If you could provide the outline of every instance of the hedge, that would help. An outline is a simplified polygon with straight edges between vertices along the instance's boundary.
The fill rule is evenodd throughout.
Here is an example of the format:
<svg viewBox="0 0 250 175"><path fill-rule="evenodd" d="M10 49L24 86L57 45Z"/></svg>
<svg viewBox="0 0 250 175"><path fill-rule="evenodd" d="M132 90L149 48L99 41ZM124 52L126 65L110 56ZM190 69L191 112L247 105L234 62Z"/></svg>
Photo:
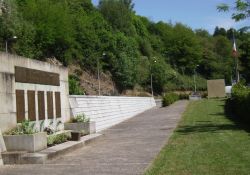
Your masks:
<svg viewBox="0 0 250 175"><path fill-rule="evenodd" d="M231 110L236 117L243 119L247 121L250 121L250 88L243 85L244 84L239 83L235 85L234 85L232 89L232 95L230 100L230 104Z"/></svg>
<svg viewBox="0 0 250 175"><path fill-rule="evenodd" d="M164 95L163 98L162 105L163 107L168 106L175 102L175 101L179 100L179 95L175 93L168 93Z"/></svg>

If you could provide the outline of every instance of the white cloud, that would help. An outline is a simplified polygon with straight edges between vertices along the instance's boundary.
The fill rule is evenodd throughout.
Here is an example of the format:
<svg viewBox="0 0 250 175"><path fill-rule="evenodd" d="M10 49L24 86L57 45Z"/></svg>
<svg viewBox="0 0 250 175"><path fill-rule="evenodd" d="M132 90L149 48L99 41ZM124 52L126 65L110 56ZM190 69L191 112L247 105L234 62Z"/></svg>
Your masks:
<svg viewBox="0 0 250 175"><path fill-rule="evenodd" d="M228 17L208 17L207 20L207 24L206 28L208 29L210 33L214 33L213 32L216 26L225 28L226 29L234 28L238 29L246 25L247 25L247 21L244 21L236 22L232 19Z"/></svg>

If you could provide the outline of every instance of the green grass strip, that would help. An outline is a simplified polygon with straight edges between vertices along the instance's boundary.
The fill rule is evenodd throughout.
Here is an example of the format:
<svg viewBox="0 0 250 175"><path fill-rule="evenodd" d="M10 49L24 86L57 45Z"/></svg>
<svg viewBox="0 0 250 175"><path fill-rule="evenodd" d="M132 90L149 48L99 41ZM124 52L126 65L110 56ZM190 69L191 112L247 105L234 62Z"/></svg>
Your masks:
<svg viewBox="0 0 250 175"><path fill-rule="evenodd" d="M182 120L167 144L161 151L151 166L146 172L145 175L250 175L250 133L245 130L239 125L236 124L225 115L224 110L225 101L218 99L212 99L210 100L204 100L193 102L191 102L183 116Z"/></svg>

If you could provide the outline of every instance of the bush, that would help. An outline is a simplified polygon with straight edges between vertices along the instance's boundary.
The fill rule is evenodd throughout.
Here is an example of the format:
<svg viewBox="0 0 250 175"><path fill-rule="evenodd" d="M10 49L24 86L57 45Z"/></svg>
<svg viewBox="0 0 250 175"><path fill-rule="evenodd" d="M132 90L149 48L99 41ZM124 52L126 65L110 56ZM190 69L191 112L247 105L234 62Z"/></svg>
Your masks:
<svg viewBox="0 0 250 175"><path fill-rule="evenodd" d="M70 95L83 95L85 94L83 90L80 85L80 79L76 76L74 75L70 75L69 78L69 91Z"/></svg>
<svg viewBox="0 0 250 175"><path fill-rule="evenodd" d="M208 96L208 92L206 91L201 91L203 92L199 92L201 93L201 97L203 98L207 98Z"/></svg>
<svg viewBox="0 0 250 175"><path fill-rule="evenodd" d="M47 144L48 146L52 146L58 144L63 143L70 139L69 135L68 135L65 133L61 133L59 134L49 135L47 138Z"/></svg>
<svg viewBox="0 0 250 175"><path fill-rule="evenodd" d="M74 118L72 119L72 123L86 123L90 122L90 119L88 118L83 114L80 114L78 115Z"/></svg>
<svg viewBox="0 0 250 175"><path fill-rule="evenodd" d="M179 100L179 95L175 93L167 93L163 98L162 105L163 107L168 106L175 102L175 101Z"/></svg>
<svg viewBox="0 0 250 175"><path fill-rule="evenodd" d="M177 90L180 91L190 91L194 90L194 84L193 77L191 76L182 75L178 75L175 79L172 80L167 82L164 86L164 89L162 89L166 92L175 91ZM197 90L202 91L206 90L207 88L206 79L198 75L196 78L196 82Z"/></svg>
<svg viewBox="0 0 250 175"><path fill-rule="evenodd" d="M189 99L189 94L184 93L180 93L179 95L179 99L182 100Z"/></svg>
<svg viewBox="0 0 250 175"><path fill-rule="evenodd" d="M8 132L4 133L7 135L23 135L28 134L26 135L37 133L37 132L35 128L35 122L30 122L29 120L26 120L22 121L22 123L17 124L17 126L13 129Z"/></svg>
<svg viewBox="0 0 250 175"><path fill-rule="evenodd" d="M234 114L239 118L243 119L246 121L250 122L250 88L247 87L240 83L239 83L235 85L234 85L232 89L232 95L230 101L231 105L229 106L233 107L231 109Z"/></svg>

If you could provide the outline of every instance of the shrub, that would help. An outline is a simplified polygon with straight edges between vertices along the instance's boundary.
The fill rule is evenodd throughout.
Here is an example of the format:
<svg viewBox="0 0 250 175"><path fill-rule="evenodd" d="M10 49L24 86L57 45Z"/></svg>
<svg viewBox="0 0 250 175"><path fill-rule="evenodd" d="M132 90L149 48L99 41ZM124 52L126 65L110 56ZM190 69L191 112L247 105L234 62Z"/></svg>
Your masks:
<svg viewBox="0 0 250 175"><path fill-rule="evenodd" d="M84 115L85 114L81 114L79 115L78 115L74 118L72 120L73 123L87 123L91 120Z"/></svg>
<svg viewBox="0 0 250 175"><path fill-rule="evenodd" d="M194 90L194 84L193 77L191 76L181 75L177 75L179 76L174 79L165 83L163 91L164 90L166 92L176 91L177 90L182 91L186 91L190 90L190 91ZM206 90L207 88L206 79L198 75L196 78L196 82L197 90L202 91Z"/></svg>
<svg viewBox="0 0 250 175"><path fill-rule="evenodd" d="M47 138L47 144L48 146L52 146L58 144L63 143L70 139L70 136L65 133L61 133L59 134L49 135Z"/></svg>
<svg viewBox="0 0 250 175"><path fill-rule="evenodd" d="M163 98L162 105L163 107L168 106L175 102L175 101L179 100L179 95L175 93L168 93L166 94L165 94Z"/></svg>
<svg viewBox="0 0 250 175"><path fill-rule="evenodd" d="M34 127L35 127L35 122L31 122L28 120L23 120L20 124L16 124L18 125L13 129L6 133L6 135L19 135L28 134L26 135L37 133L37 132Z"/></svg>
<svg viewBox="0 0 250 175"><path fill-rule="evenodd" d="M40 126L41 129L42 127L44 132L47 132L48 135L51 135L55 133L60 130L59 128L62 123L61 121L57 121L55 125L54 124L53 119L48 126L43 128L43 127Z"/></svg>
<svg viewBox="0 0 250 175"><path fill-rule="evenodd" d="M232 112L239 118L243 119L247 121L250 121L250 88L247 87L240 83L234 85L232 89L232 95L230 100L231 106L230 104Z"/></svg>
<svg viewBox="0 0 250 175"><path fill-rule="evenodd" d="M206 91L202 91L201 94L202 99L203 98L207 98L208 96L208 92Z"/></svg>
<svg viewBox="0 0 250 175"><path fill-rule="evenodd" d="M83 89L81 88L80 83L80 79L78 77L74 75L70 75L69 78L69 91L70 95L83 95L85 94Z"/></svg>
<svg viewBox="0 0 250 175"><path fill-rule="evenodd" d="M189 99L189 94L184 93L180 93L179 96L179 98L180 100Z"/></svg>

